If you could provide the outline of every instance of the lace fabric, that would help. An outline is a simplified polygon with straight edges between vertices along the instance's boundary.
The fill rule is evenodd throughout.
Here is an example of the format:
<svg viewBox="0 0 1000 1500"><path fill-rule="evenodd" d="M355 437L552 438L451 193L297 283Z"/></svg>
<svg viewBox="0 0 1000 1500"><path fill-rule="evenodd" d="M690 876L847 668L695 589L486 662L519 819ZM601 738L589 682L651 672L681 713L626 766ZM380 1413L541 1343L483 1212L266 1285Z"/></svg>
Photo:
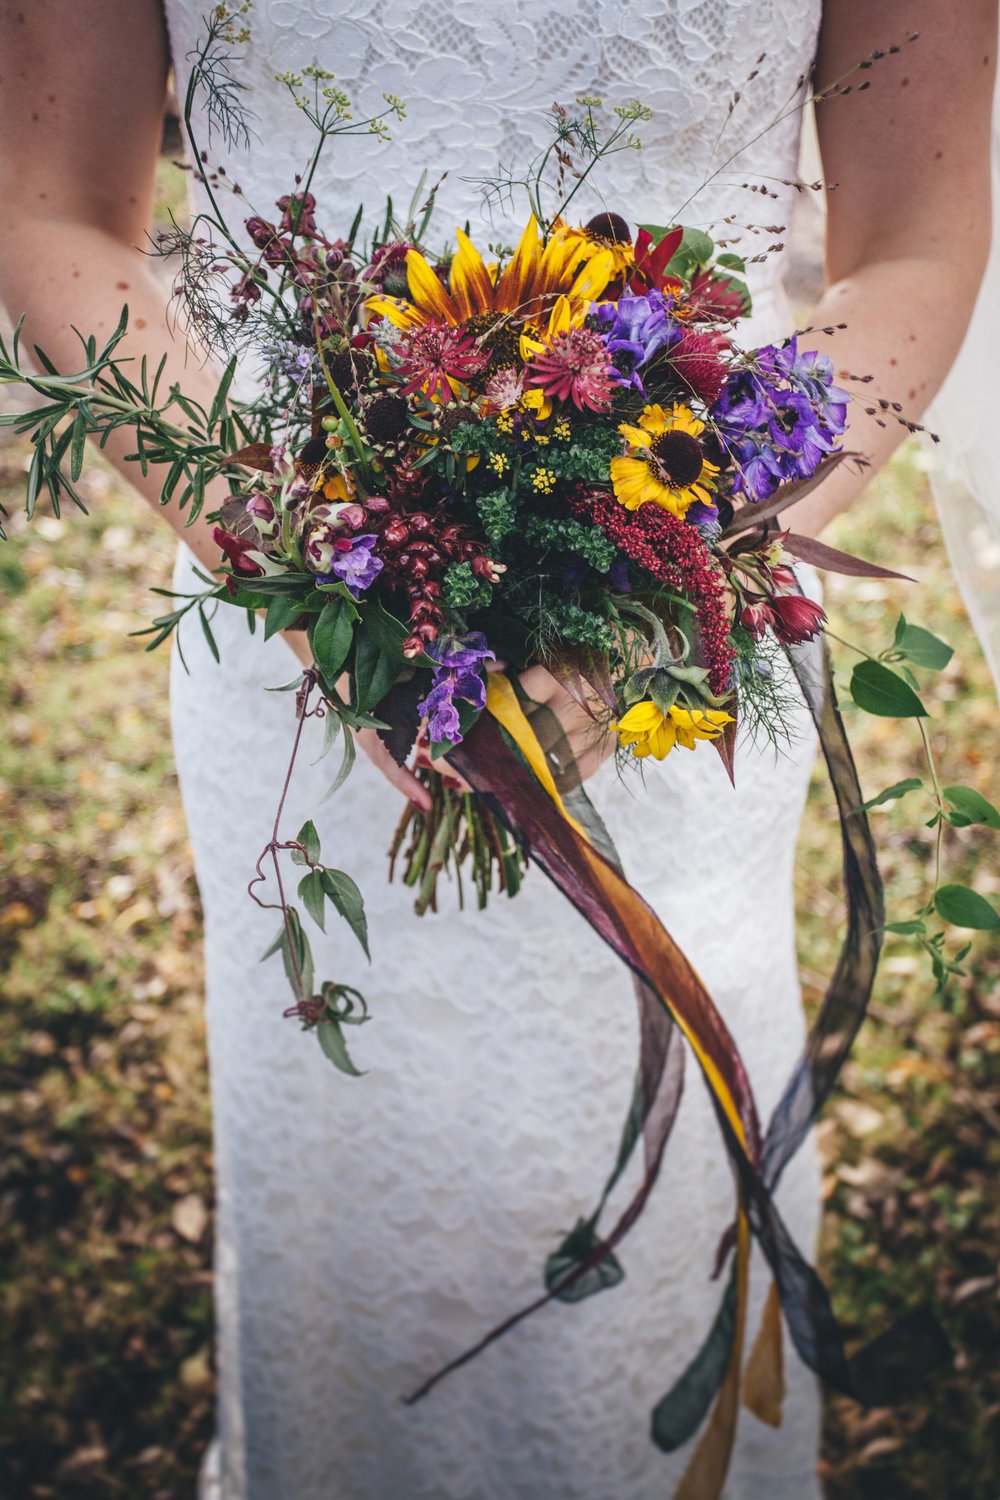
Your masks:
<svg viewBox="0 0 1000 1500"><path fill-rule="evenodd" d="M375 962L368 970L345 928L316 943L319 969L365 989L375 1017L354 1042L364 1079L344 1080L282 1014L281 972L258 963L276 924L246 898L241 878L265 843L294 728L287 695L266 693L296 670L283 641L250 637L237 613L219 610L222 668L190 632L172 683L176 751L206 915L207 1008L218 1174L219 1494L241 1500L659 1500L672 1492L689 1455L662 1456L649 1443L649 1411L698 1348L722 1292L709 1278L716 1244L732 1213L732 1185L707 1096L693 1068L660 1184L624 1249L625 1283L577 1307L551 1307L410 1410L398 1398L538 1287L543 1261L604 1181L628 1104L638 1040L628 975L536 870L515 902L414 918L406 890L386 884L386 852L399 811L397 796L363 760L334 800L321 802L335 769L308 744L285 815L290 829L314 815L328 857L351 871L366 893ZM405 204L422 167L441 187L440 234L469 218L480 240L511 237L511 220L486 225L470 181L535 154L544 109L582 93L639 98L654 109L643 152L618 155L599 182L611 206L635 219L666 223L728 153L766 128L794 94L814 48L819 0L551 0L423 0L256 0L245 70L256 136L250 153L211 151L262 214L305 160L310 137L273 74L318 60L366 110L388 89L408 101L392 147L364 138L336 143L315 187L324 224L347 224L360 200L377 214L387 193ZM801 1045L804 1027L795 967L792 880L795 837L814 755L804 710L783 750L741 744L735 791L711 749L676 754L641 781L604 769L590 786L630 875L701 971L741 1046L766 1119ZM726 1493L729 1500L813 1500L818 1426L816 1385L787 1348L789 1392L784 1427L776 1433L744 1413ZM789 116L709 184L684 213L691 223L735 218L731 236L752 254L774 236L739 229L747 220L786 223L797 152L798 117ZM804 1148L783 1181L778 1199L800 1246L811 1249L819 1216L816 1163ZM789 329L774 259L753 267L758 342ZM204 0L167 0L178 81L200 29ZM750 1330L758 1322L768 1277L755 1265ZM747 193L739 183L767 181L776 198ZM180 553L177 586L189 579L190 557ZM731 94L743 95L724 131Z"/></svg>

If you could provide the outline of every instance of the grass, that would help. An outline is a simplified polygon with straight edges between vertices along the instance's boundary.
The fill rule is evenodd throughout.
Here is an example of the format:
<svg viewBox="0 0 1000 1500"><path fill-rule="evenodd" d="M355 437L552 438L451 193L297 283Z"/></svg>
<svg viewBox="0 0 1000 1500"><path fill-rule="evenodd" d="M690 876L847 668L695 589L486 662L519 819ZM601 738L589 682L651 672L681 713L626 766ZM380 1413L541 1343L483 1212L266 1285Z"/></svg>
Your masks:
<svg viewBox="0 0 1000 1500"><path fill-rule="evenodd" d="M92 514L14 522L0 553L0 698L5 708L0 764L0 1120L6 1148L0 1167L0 1495L167 1500L192 1493L197 1464L212 1427L211 1150L201 1006L200 915L169 748L165 652L146 654L128 635L155 612L149 584L169 582L173 540L101 467L82 481ZM835 1397L828 1402L823 1464L830 1500L995 1500L1000 1421L996 1168L1000 1162L1000 956L981 939L946 1004L935 1000L924 962L905 940L894 940L883 963L873 1013L820 1130L826 1170L823 1265L847 1330L859 1336L879 1329L903 1309L929 1298L954 1338L956 1364L906 1407L866 1413ZM887 644L899 609L953 643L957 657L928 694L943 777L992 793L997 717L991 688L945 564L918 451L908 449L872 487L864 504L839 524L839 544L912 573L918 585L829 579L827 595L837 632L868 646ZM838 832L819 776L806 817L800 865L801 955L808 1005L815 1006L834 957L840 909ZM933 840L907 803L874 814L892 907L903 916L925 897ZM867 796L921 769L918 737L908 726L847 711ZM997 899L1000 870L983 832L970 828L947 836L948 872ZM26 465L23 444L0 447L0 497L16 513ZM845 682L851 654L838 647L840 679Z"/></svg>

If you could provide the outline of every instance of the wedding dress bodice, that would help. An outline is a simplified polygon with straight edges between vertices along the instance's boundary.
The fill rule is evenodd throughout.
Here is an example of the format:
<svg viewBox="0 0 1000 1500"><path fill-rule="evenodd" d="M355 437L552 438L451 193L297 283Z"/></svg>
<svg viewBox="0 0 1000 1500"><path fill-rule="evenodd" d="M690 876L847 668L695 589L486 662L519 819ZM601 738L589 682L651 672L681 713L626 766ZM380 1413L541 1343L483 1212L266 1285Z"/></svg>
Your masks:
<svg viewBox="0 0 1000 1500"><path fill-rule="evenodd" d="M383 93L397 94L406 104L406 119L390 122L390 143L359 135L330 141L314 184L320 222L332 237L347 230L359 202L377 223L389 198L404 213L425 170L428 188L442 177L433 231L442 241L468 219L480 240L509 241L528 212L523 201L486 211L479 185L503 168L523 172L549 137L544 115L554 103L570 106L583 94L602 98L606 110L635 97L654 113L638 130L644 149L622 151L603 164L574 201L574 213L583 219L607 205L634 222L669 224L683 211L684 221L710 227L749 256L763 250L788 221L797 163L797 84L808 71L816 40L819 0L379 0L257 0L247 18L251 35L237 68L252 117L250 151L227 151L217 132L210 142L210 164L222 164L264 218L308 160L316 135L274 76L315 62L333 73L361 119L383 108ZM166 9L178 73L203 34L204 0L168 0ZM750 270L758 290L780 271L780 256ZM209 142L208 123L199 117L200 142Z"/></svg>

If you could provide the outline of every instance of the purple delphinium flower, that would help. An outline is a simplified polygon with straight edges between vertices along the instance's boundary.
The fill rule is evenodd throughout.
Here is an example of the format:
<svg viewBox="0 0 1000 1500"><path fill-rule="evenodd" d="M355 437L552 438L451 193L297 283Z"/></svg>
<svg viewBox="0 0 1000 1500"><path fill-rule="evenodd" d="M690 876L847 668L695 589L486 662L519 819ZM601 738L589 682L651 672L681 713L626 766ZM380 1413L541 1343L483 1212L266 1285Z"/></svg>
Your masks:
<svg viewBox="0 0 1000 1500"><path fill-rule="evenodd" d="M682 329L670 315L670 300L658 291L652 290L644 295L622 295L617 302L597 305L592 311L597 327L619 376L619 383L643 393L644 389L639 370L661 351L668 349L682 337Z"/></svg>
<svg viewBox="0 0 1000 1500"><path fill-rule="evenodd" d="M458 744L463 739L455 700L465 701L477 710L483 710L486 702L486 687L482 672L483 662L495 659L495 654L487 645L485 636L480 632L471 632L463 636L443 636L426 646L426 653L435 663L431 690L417 709L427 719L430 742Z"/></svg>
<svg viewBox="0 0 1000 1500"><path fill-rule="evenodd" d="M375 555L373 550L379 540L375 534L363 534L350 537L338 537L331 542L331 554L328 572L320 575L323 582L343 581L355 600L370 587L384 566L382 559Z"/></svg>
<svg viewBox="0 0 1000 1500"><path fill-rule="evenodd" d="M711 414L717 429L735 463L735 491L753 502L768 498L783 481L810 478L827 454L833 451L846 426L847 394L833 385L833 366L826 356L813 352L799 354L795 338L780 346L769 346L757 351L755 368L729 377Z"/></svg>

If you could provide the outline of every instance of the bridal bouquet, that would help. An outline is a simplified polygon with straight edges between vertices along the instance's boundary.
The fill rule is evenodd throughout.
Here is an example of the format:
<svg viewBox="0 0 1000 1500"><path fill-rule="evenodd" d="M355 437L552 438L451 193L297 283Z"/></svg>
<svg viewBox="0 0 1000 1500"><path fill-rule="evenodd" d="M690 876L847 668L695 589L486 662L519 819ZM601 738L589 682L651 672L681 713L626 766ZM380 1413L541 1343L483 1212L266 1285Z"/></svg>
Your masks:
<svg viewBox="0 0 1000 1500"><path fill-rule="evenodd" d="M775 1296L751 1357L745 1400L767 1421L780 1410L780 1307L803 1358L839 1388L878 1405L903 1393L900 1358L914 1375L943 1355L937 1328L919 1315L849 1361L824 1288L783 1228L771 1192L829 1093L866 1010L885 921L871 835L823 652L806 644L823 629L823 610L799 589L795 560L884 577L887 571L795 534L784 514L847 456L840 447L849 405L827 358L797 340L745 350L736 335L751 307L744 262L697 227L630 223L627 203L579 223L572 201L595 167L618 150L635 148L641 105L620 106L602 134L598 100L551 114L552 141L526 178L492 184L494 192L523 189L527 210L517 243L479 249L461 228L442 246L430 238L434 193L419 185L410 212L364 232L361 213L339 230L321 225L312 181L325 142L404 114L392 97L382 115L357 122L331 76L318 67L282 79L319 138L308 168L269 218L253 212L234 229L219 204L222 186L193 130L193 100L204 89L209 119L233 141L248 137L224 10L217 10L192 74L184 116L207 208L163 241L183 262L177 288L192 330L228 360L210 410L119 354L128 314L102 349L86 339L84 368L73 377L22 370L18 342L0 349L0 379L30 386L44 404L6 419L33 437L28 513L43 490L75 499L86 438L130 428L139 464L163 466L163 497L200 514L210 479L226 485L212 518L222 565L154 622L152 646L197 615L214 650L211 617L217 606L243 609L251 629L306 631L313 662L295 683L294 761L306 719L320 715L351 769L354 730L375 730L401 764L418 744L431 807L406 811L392 850L422 909L435 903L440 873L469 869L480 905L494 886L515 893L529 855L622 958L636 980L642 1040L634 1099L613 1172L596 1208L548 1259L545 1295L497 1333L553 1297L573 1302L622 1278L616 1252L655 1182L679 1099L685 1041L710 1087L737 1185L734 1224L718 1258L733 1265L718 1317L692 1367L653 1412L653 1437L664 1449L680 1446L713 1411L694 1468L732 1437L752 1234L775 1276ZM842 820L848 913L844 951L801 1061L765 1130L733 1039L692 967L622 873L557 718L527 697L518 676L530 665L546 666L592 722L595 746L613 735L621 762L668 761L673 750L719 753L732 776L737 728L780 740L796 683L816 722ZM281 856L298 865L300 906L322 926L329 902L368 949L363 897L348 873L326 865L312 820L289 839L276 824L250 889L272 865L282 923L271 952L281 952L298 1017L341 1071L355 1073L344 1031L367 1017L363 996L337 981L318 981L299 908L286 897ZM902 620L891 647L856 668L851 694L870 713L922 715L909 664L940 667L942 643ZM599 1225L610 1189L637 1148L646 1162L641 1186L613 1228ZM935 893L938 914L960 922L975 894L947 885ZM989 821L968 789L956 788L940 818ZM238 365L262 373L252 401L231 398ZM947 968L937 937L921 926L937 965Z"/></svg>

